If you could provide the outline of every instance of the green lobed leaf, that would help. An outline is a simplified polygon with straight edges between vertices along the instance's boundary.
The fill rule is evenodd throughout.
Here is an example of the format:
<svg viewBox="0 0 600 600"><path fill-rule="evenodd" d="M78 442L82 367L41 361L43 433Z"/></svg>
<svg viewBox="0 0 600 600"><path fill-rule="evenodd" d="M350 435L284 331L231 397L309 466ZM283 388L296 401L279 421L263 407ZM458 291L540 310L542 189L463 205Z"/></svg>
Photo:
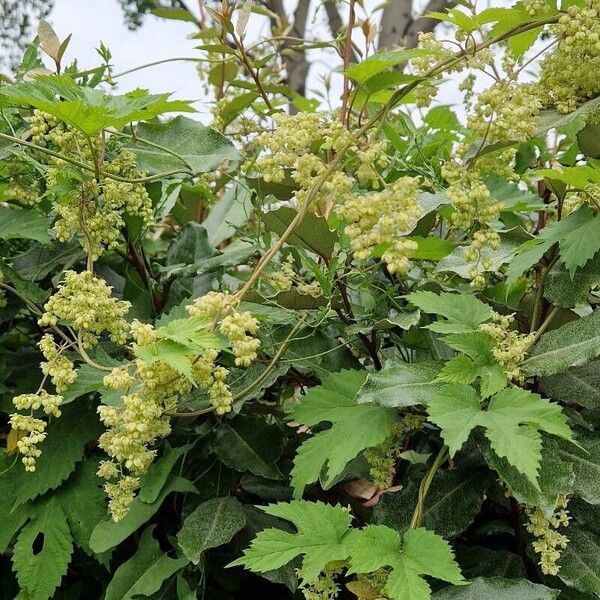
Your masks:
<svg viewBox="0 0 600 600"><path fill-rule="evenodd" d="M426 291L419 291L408 294L407 298L411 303L424 312L438 315L445 318L426 327L440 333L467 333L477 329L480 324L492 317L493 311L491 307L479 300L474 296L463 294L454 294L445 292L440 294Z"/></svg>
<svg viewBox="0 0 600 600"><path fill-rule="evenodd" d="M110 127L120 129L132 121L147 120L168 112L195 112L186 101L169 101L170 94L150 94L145 90L138 89L123 95L110 95L97 88L79 86L67 75L38 75L34 81L17 83L12 85L4 85L0 91L0 105L15 105L32 106L50 114L90 135L97 133L101 130Z"/></svg>
<svg viewBox="0 0 600 600"><path fill-rule="evenodd" d="M291 482L296 497L300 497L307 485L320 479L325 486L332 484L348 463L365 449L382 443L389 435L395 419L395 411L375 404L357 404L356 396L367 374L363 371L345 371L327 376L321 386L311 388L295 408L291 416L296 422L308 426L314 426L326 421L332 424L331 428L317 433L301 444L294 459ZM346 440L343 444L339 443L340 439Z"/></svg>
<svg viewBox="0 0 600 600"><path fill-rule="evenodd" d="M145 530L140 539L136 553L116 570L106 590L104 600L131 600L140 596L148 596L158 591L165 580L169 578L188 564L188 560L184 558L173 559L163 552L153 534L154 526L150 526Z"/></svg>
<svg viewBox="0 0 600 600"><path fill-rule="evenodd" d="M260 508L268 514L292 522L297 529L297 533L291 533L280 529L270 528L260 531L253 540L249 548L245 549L242 557L232 562L229 566L244 566L252 571L262 573L277 569L299 556L303 556L302 561L301 574L304 581L311 582L315 580L326 564L334 560L345 560L349 554L345 541L349 531L351 518L349 513L340 506L332 506L321 503L297 500L289 503L279 503Z"/></svg>
<svg viewBox="0 0 600 600"><path fill-rule="evenodd" d="M220 546L229 542L237 532L241 530L246 524L246 517L241 503L233 497L228 496L219 498L214 498L200 504L184 521L181 529L177 535L177 541L185 556L194 564L198 564L203 554L206 550Z"/></svg>
<svg viewBox="0 0 600 600"><path fill-rule="evenodd" d="M21 530L13 550L13 567L16 572L19 585L26 590L28 600L47 600L53 597L55 589L59 586L62 578L66 572L72 553L72 542L66 515L57 499L50 497L38 506L29 523Z"/></svg>

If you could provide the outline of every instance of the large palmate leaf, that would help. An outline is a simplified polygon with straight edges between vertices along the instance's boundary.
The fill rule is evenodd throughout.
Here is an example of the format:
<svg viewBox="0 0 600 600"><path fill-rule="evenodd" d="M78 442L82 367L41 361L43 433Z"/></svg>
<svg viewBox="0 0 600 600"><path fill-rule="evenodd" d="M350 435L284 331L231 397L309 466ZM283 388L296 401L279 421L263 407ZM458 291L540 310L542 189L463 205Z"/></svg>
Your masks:
<svg viewBox="0 0 600 600"><path fill-rule="evenodd" d="M567 419L561 411L560 406L543 399L538 395L519 388L511 388L500 391L491 398L487 410L481 410L479 397L472 387L461 384L449 384L438 393L428 406L429 419L441 428L443 437L452 457L467 440L471 431L478 426L482 426L494 452L500 457L504 458L537 487L538 471L541 458L541 438L538 428L567 440L572 440L572 433L567 423Z"/></svg>
<svg viewBox="0 0 600 600"><path fill-rule="evenodd" d="M142 123L137 127L136 136L125 145L136 154L139 168L150 173L162 173L186 168L192 175L213 171L225 161L239 161L240 155L231 142L219 132L196 121L183 116L178 116L164 123Z"/></svg>
<svg viewBox="0 0 600 600"><path fill-rule="evenodd" d="M345 466L363 450L382 443L389 435L395 419L395 411L375 404L358 404L356 396L366 377L366 371L345 371L327 376L322 386L311 388L293 411L292 417L297 423L312 427L324 422L332 423L331 428L314 435L302 443L295 457L292 472L292 486L297 497L301 496L306 485L318 480L321 475L324 486L334 482L336 476L342 473Z"/></svg>
<svg viewBox="0 0 600 600"><path fill-rule="evenodd" d="M524 361L523 368L528 375L550 375L564 371L570 367L582 365L600 354L600 311L596 311L592 314L567 323L556 329L543 334L531 352L529 358Z"/></svg>
<svg viewBox="0 0 600 600"><path fill-rule="evenodd" d="M422 575L426 575L458 585L464 582L450 546L443 538L423 528L407 530L401 538L397 531L381 525L370 525L349 537L350 573L368 573L384 567L391 568L385 588L390 597L396 600L428 600L432 591Z"/></svg>
<svg viewBox="0 0 600 600"><path fill-rule="evenodd" d="M573 367L563 372L548 376L539 378L539 389L547 396L554 400L566 404L579 405L589 409L600 408L600 362L593 361L585 365L578 367Z"/></svg>
<svg viewBox="0 0 600 600"><path fill-rule="evenodd" d="M50 498L38 506L31 521L21 530L13 551L13 564L20 586L27 591L27 598L34 600L47 600L54 596L54 591L59 585L63 576L66 572L72 551L72 540L66 516L58 500L54 498ZM41 547L35 543L41 541Z"/></svg>
<svg viewBox="0 0 600 600"><path fill-rule="evenodd" d="M367 379L359 393L358 401L362 403L367 402L374 402L383 406L396 407L405 407L420 404L426 405L431 397L442 385L436 379L440 371L441 365L433 362L406 363L399 361L391 360L386 362L383 369L378 372L369 373Z"/></svg>
<svg viewBox="0 0 600 600"><path fill-rule="evenodd" d="M268 514L292 522L297 529L297 533L292 533L279 529L271 528L260 531L241 557L229 566L244 566L253 571L261 573L277 569L299 556L303 555L301 572L303 580L314 581L328 562L335 560L345 560L349 553L346 542L350 529L351 515L341 507L327 505L320 502L313 503L299 500L289 503L279 503L259 508Z"/></svg>
<svg viewBox="0 0 600 600"><path fill-rule="evenodd" d="M99 89L80 86L67 76L61 75L40 75L32 82L23 82L12 85L4 85L0 91L0 105L15 105L32 106L52 115L89 135L96 133L105 128L112 127L120 129L132 121L147 120L168 112L194 112L187 101L169 101L170 94L150 94L145 90L136 90L124 95L109 95Z"/></svg>
<svg viewBox="0 0 600 600"><path fill-rule="evenodd" d="M185 558L171 558L162 551L157 541L152 534L154 527L147 527L139 541L137 552L126 562L117 569L106 590L104 600L130 600L142 596L148 596L158 591L163 582L185 566L189 561Z"/></svg>
<svg viewBox="0 0 600 600"><path fill-rule="evenodd" d="M203 553L207 550L229 542L238 531L243 528L246 523L246 518L241 504L236 498L227 497L213 498L199 505L185 520L181 529L177 535L178 543L186 557L195 564L199 562Z"/></svg>
<svg viewBox="0 0 600 600"><path fill-rule="evenodd" d="M476 330L479 325L492 317L493 311L491 307L471 295L446 293L437 294L426 291L416 291L407 296L409 301L424 312L441 316L444 320L439 320L426 327L440 333L468 333Z"/></svg>

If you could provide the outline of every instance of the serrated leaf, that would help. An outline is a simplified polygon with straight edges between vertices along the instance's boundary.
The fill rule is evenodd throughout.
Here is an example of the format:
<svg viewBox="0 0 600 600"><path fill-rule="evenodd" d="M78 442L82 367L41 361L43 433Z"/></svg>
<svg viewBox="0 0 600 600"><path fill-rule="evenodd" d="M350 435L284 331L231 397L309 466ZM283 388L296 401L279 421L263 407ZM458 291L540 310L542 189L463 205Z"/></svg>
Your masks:
<svg viewBox="0 0 600 600"><path fill-rule="evenodd" d="M155 526L150 526L145 530L140 539L136 553L116 570L105 592L104 600L131 600L140 596L148 596L158 591L165 580L166 580L189 563L186 558L173 559L162 551L157 541L152 534Z"/></svg>
<svg viewBox="0 0 600 600"><path fill-rule="evenodd" d="M412 48L399 50L380 52L373 55L359 63L349 66L346 70L347 75L359 83L364 83L376 75L393 67L400 64L405 63L412 58L423 56L434 56L440 53L433 50Z"/></svg>
<svg viewBox="0 0 600 600"><path fill-rule="evenodd" d="M239 161L241 156L232 143L221 133L196 121L180 115L164 123L140 123L137 128L136 136L123 145L135 153L139 168L150 173L162 173L186 168L192 175L214 171L225 161Z"/></svg>
<svg viewBox="0 0 600 600"><path fill-rule="evenodd" d="M294 410L291 416L295 421L307 426L314 426L326 421L332 424L331 428L316 434L301 444L295 457L291 483L296 497L302 496L305 486L320 479L326 487L344 470L345 466L363 450L383 442L388 436L395 419L395 410L372 404L357 404L356 396L367 375L364 371L344 371L327 376L321 386L311 388ZM345 439L344 445L339 443L339 439Z"/></svg>
<svg viewBox="0 0 600 600"><path fill-rule="evenodd" d="M432 292L424 291L411 292L407 297L411 303L424 312L438 315L444 318L426 327L440 333L466 333L476 330L479 325L492 317L493 311L491 307L479 300L474 296L463 294L442 293L438 295Z"/></svg>
<svg viewBox="0 0 600 600"><path fill-rule="evenodd" d="M449 384L438 393L428 406L429 419L442 429L442 436L452 456L461 448L468 438L471 431L478 426L483 427L494 451L499 457L504 458L537 487L537 474L541 457L541 438L538 428L566 439L571 439L572 433L559 406L543 399L538 395L519 388L513 388L502 390L493 396L486 411L481 410L479 398L472 387L461 384Z"/></svg>
<svg viewBox="0 0 600 600"><path fill-rule="evenodd" d="M249 471L253 474L271 479L281 479L282 475L276 464L283 450L283 435L278 425L268 425L262 417L241 416L229 423L223 423L216 429L211 444L212 450L221 461L231 468L241 471Z"/></svg>
<svg viewBox="0 0 600 600"><path fill-rule="evenodd" d="M485 599L502 600L557 600L560 590L552 589L543 585L534 583L525 579L508 579L501 577L480 577L473 580L468 587L456 587L450 586L432 595L432 600L481 600Z"/></svg>
<svg viewBox="0 0 600 600"><path fill-rule="evenodd" d="M30 209L4 206L0 206L0 239L30 239L35 240L41 243L50 243L50 238L48 232L49 224L46 218Z"/></svg>
<svg viewBox="0 0 600 600"><path fill-rule="evenodd" d="M450 545L436 534L423 528L406 530L402 539L397 531L381 525L370 525L350 536L348 544L350 552L350 573L369 573L384 567L392 567L384 588L393 600L430 600L430 589L421 575L427 575L459 585L464 581L456 563Z"/></svg>
<svg viewBox="0 0 600 600"><path fill-rule="evenodd" d="M96 475L98 464L96 460L88 459L78 465L72 476L54 493L54 497L58 500L67 519L74 542L81 548L88 553L92 552L89 545L90 536L94 528L106 515L106 498L102 486L102 482Z"/></svg>
<svg viewBox="0 0 600 600"><path fill-rule="evenodd" d="M560 568L558 575L565 584L585 593L600 595L600 536L575 524L571 524L568 529L568 535L569 541L566 548L562 552L558 564Z"/></svg>
<svg viewBox="0 0 600 600"><path fill-rule="evenodd" d="M568 308L572 308L579 304L585 304L588 300L588 295L592 287L600 284L600 254L597 253L594 257L585 264L582 268L578 269L572 277L565 266L562 264L555 265L547 274L544 284L544 297L556 306Z"/></svg>
<svg viewBox="0 0 600 600"><path fill-rule="evenodd" d="M301 571L303 580L310 582L316 579L327 563L337 560L345 560L349 553L345 542L349 531L351 518L349 513L340 506L332 506L317 502L297 500L290 503L279 503L260 508L268 514L292 522L297 529L297 533L292 533L278 529L270 528L259 532L241 558L234 561L228 566L244 566L250 570L261 573L274 570L286 564L298 556L303 556Z"/></svg>
<svg viewBox="0 0 600 600"><path fill-rule="evenodd" d="M542 335L530 353L529 357L523 363L523 368L528 375L550 375L564 371L570 367L582 365L600 354L600 311L598 310L592 314L567 323Z"/></svg>
<svg viewBox="0 0 600 600"><path fill-rule="evenodd" d="M58 500L51 497L38 506L31 521L21 530L13 550L13 567L17 574L19 585L26 590L28 600L47 600L52 597L67 569L72 552L72 541L66 516Z"/></svg>
<svg viewBox="0 0 600 600"><path fill-rule="evenodd" d="M407 363L390 360L385 363L384 367L381 371L369 373L366 381L360 390L358 398L359 403L372 402L388 407L405 407L420 404L426 405L433 394L442 387L436 379L440 372L442 365L432 362Z"/></svg>
<svg viewBox="0 0 600 600"><path fill-rule="evenodd" d="M488 443L480 444L484 457L490 468L495 470L511 491L511 495L520 503L540 507L549 518L556 508L556 499L559 494L570 495L573 490L574 478L573 463L565 460L551 449L551 445L547 442L543 444L538 482L539 487L535 487L531 482L505 459L498 457L490 448Z"/></svg>
<svg viewBox="0 0 600 600"><path fill-rule="evenodd" d="M194 112L187 101L169 101L169 94L149 94L144 90L135 90L124 95L110 95L97 88L79 86L70 77L63 75L40 75L32 82L21 82L16 84L3 86L0 92L0 105L16 104L34 107L50 114L90 135L109 127L120 129L132 121L147 120L168 112Z"/></svg>
<svg viewBox="0 0 600 600"><path fill-rule="evenodd" d="M245 526L246 518L241 503L235 498L228 496L219 498L213 498L201 504L184 520L183 525L177 536L178 543L186 557L195 564L199 562L202 555L206 550L220 546L229 542L237 532Z"/></svg>
<svg viewBox="0 0 600 600"><path fill-rule="evenodd" d="M23 470L19 470L19 481L15 499L15 507L59 486L73 471L78 461L83 460L86 442L97 439L102 430L97 417L91 410L86 410L81 406L67 406L63 411L61 417L53 419L52 423L47 427L47 437L40 446L42 453L36 462L36 472L28 473Z"/></svg>

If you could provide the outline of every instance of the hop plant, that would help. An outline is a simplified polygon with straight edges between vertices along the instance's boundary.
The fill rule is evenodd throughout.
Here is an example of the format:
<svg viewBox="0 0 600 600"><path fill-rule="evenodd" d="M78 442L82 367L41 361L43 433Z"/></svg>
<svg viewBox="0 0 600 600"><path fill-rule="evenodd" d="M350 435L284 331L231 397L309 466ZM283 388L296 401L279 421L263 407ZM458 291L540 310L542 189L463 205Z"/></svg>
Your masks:
<svg viewBox="0 0 600 600"><path fill-rule="evenodd" d="M73 362L62 354L65 348L59 348L51 335L47 334L40 339L39 346L46 361L40 364L43 374L51 377L51 380L58 392L65 391L75 380L77 376L77 372L75 371Z"/></svg>
<svg viewBox="0 0 600 600"><path fill-rule="evenodd" d="M56 293L48 300L44 307L45 311L39 320L40 326L56 326L61 320L71 325L81 339L84 347L95 346L101 333L108 333L111 340L119 344L125 344L127 333L129 328L124 318L130 307L130 302L114 299L111 294L111 288L103 279L95 277L93 273L89 271L78 273L71 271L67 271L63 282Z"/></svg>

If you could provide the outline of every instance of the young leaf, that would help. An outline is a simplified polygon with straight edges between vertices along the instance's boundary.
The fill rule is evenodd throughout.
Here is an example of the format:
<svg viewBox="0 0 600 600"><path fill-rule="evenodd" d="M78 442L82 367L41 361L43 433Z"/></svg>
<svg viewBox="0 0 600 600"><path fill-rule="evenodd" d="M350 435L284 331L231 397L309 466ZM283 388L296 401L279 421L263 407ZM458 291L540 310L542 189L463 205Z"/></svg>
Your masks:
<svg viewBox="0 0 600 600"><path fill-rule="evenodd" d="M572 433L559 406L543 399L538 395L519 388L511 388L500 391L492 397L487 410L481 410L478 396L472 387L460 384L449 384L428 405L429 418L442 429L442 436L452 456L460 449L473 429L478 426L483 426L492 448L499 457L504 458L537 487L538 470L541 459L541 438L538 429L542 430L567 440L572 440Z"/></svg>
<svg viewBox="0 0 600 600"><path fill-rule="evenodd" d="M316 503L299 500L289 503L279 503L259 508L268 514L292 522L297 529L297 533L291 533L278 529L271 528L260 531L241 557L228 566L244 566L252 571L262 573L279 568L299 556L303 556L301 569L302 579L308 582L314 581L327 563L337 560L345 560L349 554L346 542L350 528L351 518L349 512L339 506L332 506L317 502Z"/></svg>
<svg viewBox="0 0 600 600"><path fill-rule="evenodd" d="M490 306L480 301L474 296L463 294L442 293L438 295L432 292L424 291L411 292L407 297L409 301L424 312L438 315L445 318L426 327L440 333L466 333L476 330L479 325L492 317L493 311Z"/></svg>
<svg viewBox="0 0 600 600"><path fill-rule="evenodd" d="M54 596L54 591L59 585L63 576L66 572L72 552L72 541L66 516L58 500L54 498L50 498L38 505L31 521L21 530L13 551L13 565L21 588L26 589L28 600L47 600Z"/></svg>
<svg viewBox="0 0 600 600"><path fill-rule="evenodd" d="M296 497L300 497L306 485L319 479L320 475L324 471L323 481L326 486L334 481L336 477L342 473L345 466L363 450L383 442L388 436L395 419L395 411L372 404L357 404L356 396L365 379L365 371L346 371L332 374L325 379L322 386L311 388L294 410L292 418L301 424L312 427L326 421L332 423L332 427L311 437L301 445L295 457L292 472L292 485ZM339 443L340 439L346 440L343 444Z"/></svg>
<svg viewBox="0 0 600 600"><path fill-rule="evenodd" d="M431 592L429 586L421 575L426 575L458 585L465 583L456 562L449 544L436 534L423 528L407 530L402 539L402 545L399 532L381 525L370 525L350 536L348 545L350 553L350 573L369 573L384 567L391 567L385 588L390 597L395 600L429 600Z"/></svg>

